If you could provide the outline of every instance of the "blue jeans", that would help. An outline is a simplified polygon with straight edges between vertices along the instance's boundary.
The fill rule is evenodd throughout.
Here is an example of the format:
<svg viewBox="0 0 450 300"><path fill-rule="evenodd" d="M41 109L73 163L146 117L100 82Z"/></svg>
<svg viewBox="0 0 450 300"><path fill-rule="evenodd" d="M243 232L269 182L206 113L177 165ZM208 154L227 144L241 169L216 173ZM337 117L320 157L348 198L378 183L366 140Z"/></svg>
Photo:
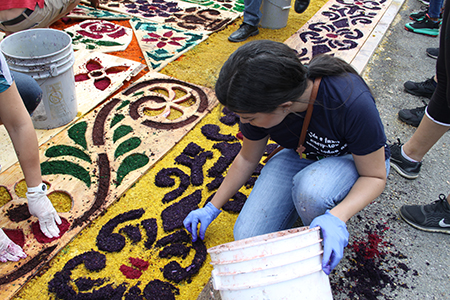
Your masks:
<svg viewBox="0 0 450 300"><path fill-rule="evenodd" d="M443 5L443 0L431 0L430 3L428 10L428 14L430 18L440 18L440 15L441 9Z"/></svg>
<svg viewBox="0 0 450 300"><path fill-rule="evenodd" d="M234 227L234 239L238 240L255 236L288 229L292 227L299 216L305 226L309 225L314 218L325 213L327 209L332 209L344 199L359 177L351 154L343 156L325 158L318 161L303 159L292 149L284 149L271 158L263 168L247 200L238 217ZM389 158L386 162L387 175L389 172Z"/></svg>
<svg viewBox="0 0 450 300"><path fill-rule="evenodd" d="M20 95L27 110L30 115L32 115L32 113L36 108L42 99L43 93L41 88L34 78L28 75L13 71L10 71L13 77Z"/></svg>
<svg viewBox="0 0 450 300"><path fill-rule="evenodd" d="M262 4L262 0L244 0L244 20L243 22L253 26L258 26L261 18L262 14L260 9Z"/></svg>

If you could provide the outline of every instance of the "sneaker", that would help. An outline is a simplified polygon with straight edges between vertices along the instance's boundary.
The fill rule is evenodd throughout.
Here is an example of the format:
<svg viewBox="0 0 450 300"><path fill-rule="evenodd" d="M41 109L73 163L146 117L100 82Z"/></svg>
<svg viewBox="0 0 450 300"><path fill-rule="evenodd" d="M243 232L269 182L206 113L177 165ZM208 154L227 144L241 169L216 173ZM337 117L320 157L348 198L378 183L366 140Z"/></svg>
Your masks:
<svg viewBox="0 0 450 300"><path fill-rule="evenodd" d="M426 54L430 57L436 59L438 58L439 50L439 48L427 48L426 50Z"/></svg>
<svg viewBox="0 0 450 300"><path fill-rule="evenodd" d="M403 109L398 112L398 118L402 121L414 127L418 127L425 113L426 106L421 106L423 107L419 107L412 109Z"/></svg>
<svg viewBox="0 0 450 300"><path fill-rule="evenodd" d="M440 194L438 200L431 204L425 205L405 205L401 207L400 212L401 217L409 224L414 227L418 229L430 232L438 232L450 234L450 206L444 194Z"/></svg>
<svg viewBox="0 0 450 300"><path fill-rule="evenodd" d="M426 6L429 6L430 5L430 1L428 0L417 0Z"/></svg>
<svg viewBox="0 0 450 300"><path fill-rule="evenodd" d="M428 12L428 7L423 7L422 10L415 12L411 13L409 17L411 20L416 21L420 21L424 19Z"/></svg>
<svg viewBox="0 0 450 300"><path fill-rule="evenodd" d="M403 177L409 179L414 179L418 177L422 163L420 162L412 162L407 159L403 157L401 150L402 145L399 140L398 143L395 143L389 146L391 154L390 161L390 165Z"/></svg>
<svg viewBox="0 0 450 300"><path fill-rule="evenodd" d="M246 23L241 23L240 28L233 33L227 39L231 42L241 42L252 36L259 34L259 30L257 26L253 26Z"/></svg>
<svg viewBox="0 0 450 300"><path fill-rule="evenodd" d="M429 98L431 98L436 88L437 83L434 80L434 76L429 79L428 79L423 82L416 82L408 81L404 83L404 85L405 91L413 95L422 96Z"/></svg>
<svg viewBox="0 0 450 300"><path fill-rule="evenodd" d="M425 18L419 21L412 22L405 25L405 29L408 31L434 37L437 37L439 34L440 22L435 22L428 17L426 14Z"/></svg>

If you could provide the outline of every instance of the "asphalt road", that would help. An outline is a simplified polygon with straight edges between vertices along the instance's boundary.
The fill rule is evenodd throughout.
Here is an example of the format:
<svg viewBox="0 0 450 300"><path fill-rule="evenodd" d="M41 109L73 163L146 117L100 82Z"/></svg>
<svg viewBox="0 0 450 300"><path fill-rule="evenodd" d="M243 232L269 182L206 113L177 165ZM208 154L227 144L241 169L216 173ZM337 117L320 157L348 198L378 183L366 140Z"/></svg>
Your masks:
<svg viewBox="0 0 450 300"><path fill-rule="evenodd" d="M421 172L417 180L406 180L391 169L385 191L371 204L351 219L347 224L351 236L349 246L345 251L345 257L330 276L330 280L334 293L334 299L450 299L450 235L420 231L405 223L398 214L400 207L406 204L428 204L438 199L440 193L448 195L450 191L450 162L449 158L450 137L447 132L424 158ZM401 109L422 106L422 100L428 101L429 99L411 95L404 91L403 84L407 81L423 81L435 75L436 60L427 56L425 50L429 47L438 47L440 39L407 32L403 25L408 22L410 13L421 8L422 4L417 0L406 0L368 65L363 76L372 90L384 125L387 138L390 143L396 142L398 138L404 143L413 135L415 128L398 120L397 112ZM198 299L220 299L219 294L208 285Z"/></svg>

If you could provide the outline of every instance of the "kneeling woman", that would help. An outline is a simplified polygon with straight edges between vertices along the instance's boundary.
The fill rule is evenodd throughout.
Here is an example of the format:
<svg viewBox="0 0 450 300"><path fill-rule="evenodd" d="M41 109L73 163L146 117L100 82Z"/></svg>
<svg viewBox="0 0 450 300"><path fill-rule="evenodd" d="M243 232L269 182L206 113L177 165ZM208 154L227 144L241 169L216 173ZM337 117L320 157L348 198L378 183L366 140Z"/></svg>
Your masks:
<svg viewBox="0 0 450 300"><path fill-rule="evenodd" d="M235 194L251 175L260 161L270 138L284 148L273 156L265 165L235 224L233 237L237 240L291 228L299 216L304 225L321 227L324 243L323 269L328 275L343 256L344 247L348 244L348 233L345 222L381 194L385 186L389 165L389 153L382 123L373 98L367 85L350 65L335 57L324 55L313 58L308 67L304 67L291 48L284 44L270 41L255 41L242 46L231 55L222 68L215 89L218 100L226 107L240 116L240 128L244 136L242 148L232 164L224 181L211 201L205 207L191 212L184 221L184 225L196 241L198 221L201 223L200 236L203 240L207 226L219 215L222 206Z"/></svg>

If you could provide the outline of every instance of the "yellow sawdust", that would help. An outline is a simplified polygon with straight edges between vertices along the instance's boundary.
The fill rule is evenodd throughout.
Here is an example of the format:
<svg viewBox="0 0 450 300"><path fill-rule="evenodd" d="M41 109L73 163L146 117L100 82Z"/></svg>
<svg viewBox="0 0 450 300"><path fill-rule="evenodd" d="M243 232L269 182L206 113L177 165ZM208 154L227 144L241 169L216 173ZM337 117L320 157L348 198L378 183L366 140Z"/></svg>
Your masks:
<svg viewBox="0 0 450 300"><path fill-rule="evenodd" d="M95 220L76 237L49 263L45 270L28 282L13 299L55 299L54 295L48 293L47 284L53 277L55 273L61 270L68 260L91 249L98 250L96 246L96 238L102 226L106 224L110 219L122 213L133 209L144 208L145 214L140 220L156 217L158 226L158 239L167 235L162 228L161 212L173 203L163 204L161 200L163 196L174 188L160 188L155 186L154 179L159 170L164 168L177 167L190 175L190 170L183 166L176 164L174 160L190 142L194 142L208 151L213 151L216 158L221 153L212 148L214 142L207 140L199 130L205 124L221 124L217 121L221 115L222 107L218 106L209 114L159 162L152 168L114 204L110 206L106 212ZM212 34L210 38L185 54L182 58L168 65L161 73L183 80L208 87L213 88L221 67L230 54L244 43L229 43L227 37L238 28L243 19L239 19L222 31ZM133 246L128 239L125 248L117 253L105 253L107 258L106 268L98 272L90 272L83 266L77 267L72 273L72 279L83 277L89 277L93 279L108 277L110 281L116 285L126 282L131 286L140 282L141 291L149 281L156 279L165 281L160 270L168 261L157 256L158 250L147 250L144 245L145 238ZM291 8L287 27L279 30L260 29L260 34L247 40L267 39L283 42L293 34L321 8L328 1L318 0L312 2L306 12L300 15L296 14ZM208 229L205 243L208 248L233 240L232 231L237 214L224 212L212 223ZM181 290L177 299L195 299L209 280L212 269L209 256L200 272L193 278L191 283L182 282L174 285ZM131 265L127 262L129 257L136 257L150 261L149 270L145 271L139 279L128 279L118 270L122 264ZM183 196L189 195L197 189L201 189L203 202L199 206L214 192L208 192L206 186L212 179L205 176L205 183L199 187L190 186ZM221 134L236 134L238 130L237 126L231 127L221 125ZM187 259L177 261L184 267L191 261L193 253ZM204 170L209 169L217 159L211 159L205 164ZM240 191L247 195L251 191L244 187ZM141 221L136 221L129 224L136 224Z"/></svg>

